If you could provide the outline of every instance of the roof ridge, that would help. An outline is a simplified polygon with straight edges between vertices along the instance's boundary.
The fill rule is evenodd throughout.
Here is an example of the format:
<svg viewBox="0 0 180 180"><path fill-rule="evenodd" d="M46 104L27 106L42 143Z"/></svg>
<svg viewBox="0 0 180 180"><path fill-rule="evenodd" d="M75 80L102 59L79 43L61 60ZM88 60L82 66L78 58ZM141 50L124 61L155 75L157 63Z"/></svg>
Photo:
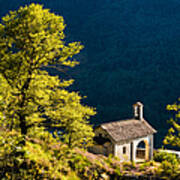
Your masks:
<svg viewBox="0 0 180 180"><path fill-rule="evenodd" d="M114 123L121 122L123 122L135 120L139 121L141 120L133 119L134 118L130 119L119 120L108 122L107 122L100 124L100 126L103 125Z"/></svg>

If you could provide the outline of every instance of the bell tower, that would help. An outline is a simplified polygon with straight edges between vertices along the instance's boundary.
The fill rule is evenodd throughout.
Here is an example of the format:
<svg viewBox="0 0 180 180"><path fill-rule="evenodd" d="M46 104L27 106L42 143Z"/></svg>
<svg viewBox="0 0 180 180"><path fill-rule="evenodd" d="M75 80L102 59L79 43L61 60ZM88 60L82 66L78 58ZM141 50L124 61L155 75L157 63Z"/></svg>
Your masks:
<svg viewBox="0 0 180 180"><path fill-rule="evenodd" d="M141 102L137 102L137 103L133 105L134 113L134 118L138 120L143 120L143 104Z"/></svg>

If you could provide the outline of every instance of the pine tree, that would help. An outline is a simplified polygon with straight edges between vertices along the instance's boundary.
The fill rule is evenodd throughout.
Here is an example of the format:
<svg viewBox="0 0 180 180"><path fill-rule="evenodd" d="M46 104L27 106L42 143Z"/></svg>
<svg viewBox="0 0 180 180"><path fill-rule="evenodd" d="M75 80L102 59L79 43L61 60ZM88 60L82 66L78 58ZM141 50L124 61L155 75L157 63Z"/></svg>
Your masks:
<svg viewBox="0 0 180 180"><path fill-rule="evenodd" d="M22 178L38 177L38 174L48 174L48 178L54 178L59 176L59 173L62 169L61 165L68 168L67 162L62 158L64 151L69 152L70 148L79 147L86 147L92 143L92 139L94 135L92 127L89 124L88 120L96 111L92 108L81 104L82 97L76 92L68 92L67 87L74 83L72 79L68 80L64 80L56 76L50 76L45 69L48 67L54 68L73 67L80 63L72 57L79 53L83 47L79 42L66 43L65 40L64 30L65 26L63 17L50 12L48 9L43 9L43 5L33 4L28 6L21 7L16 11L12 11L3 18L0 27L0 128L0 157L6 162L2 167L0 164L1 174L9 176L12 178ZM50 128L59 130L52 135L48 130ZM37 171L29 171L33 169L40 169ZM65 144L65 146L59 146L59 144ZM21 174L19 177L14 174ZM61 148L58 150L53 147ZM17 169L17 166L22 168ZM15 168L13 172L12 167Z"/></svg>

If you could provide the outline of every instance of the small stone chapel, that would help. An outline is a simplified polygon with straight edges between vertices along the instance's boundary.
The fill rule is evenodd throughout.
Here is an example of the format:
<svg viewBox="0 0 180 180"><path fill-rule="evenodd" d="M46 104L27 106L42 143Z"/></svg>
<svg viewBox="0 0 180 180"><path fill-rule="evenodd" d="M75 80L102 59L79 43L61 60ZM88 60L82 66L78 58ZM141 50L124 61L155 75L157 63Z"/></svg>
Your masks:
<svg viewBox="0 0 180 180"><path fill-rule="evenodd" d="M110 154L112 154L120 158L120 161L135 161L135 162L143 160L151 160L153 157L153 136L156 131L143 117L143 104L139 102L137 102L137 103L133 105L134 113L134 117L130 119L106 123L100 125L95 128L95 145L90 148L90 152L92 152L96 154L102 154L106 156Z"/></svg>

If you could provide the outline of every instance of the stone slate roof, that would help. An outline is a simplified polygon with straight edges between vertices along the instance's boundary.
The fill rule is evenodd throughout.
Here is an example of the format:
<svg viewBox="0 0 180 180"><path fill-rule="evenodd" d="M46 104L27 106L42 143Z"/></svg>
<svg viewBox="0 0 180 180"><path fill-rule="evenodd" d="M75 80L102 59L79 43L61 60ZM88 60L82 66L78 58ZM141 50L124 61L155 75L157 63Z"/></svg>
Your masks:
<svg viewBox="0 0 180 180"><path fill-rule="evenodd" d="M133 139L138 138L152 134L156 133L156 130L149 125L146 120L127 119L129 120L124 120L101 124L100 127L106 131L112 139L116 142L124 141Z"/></svg>

